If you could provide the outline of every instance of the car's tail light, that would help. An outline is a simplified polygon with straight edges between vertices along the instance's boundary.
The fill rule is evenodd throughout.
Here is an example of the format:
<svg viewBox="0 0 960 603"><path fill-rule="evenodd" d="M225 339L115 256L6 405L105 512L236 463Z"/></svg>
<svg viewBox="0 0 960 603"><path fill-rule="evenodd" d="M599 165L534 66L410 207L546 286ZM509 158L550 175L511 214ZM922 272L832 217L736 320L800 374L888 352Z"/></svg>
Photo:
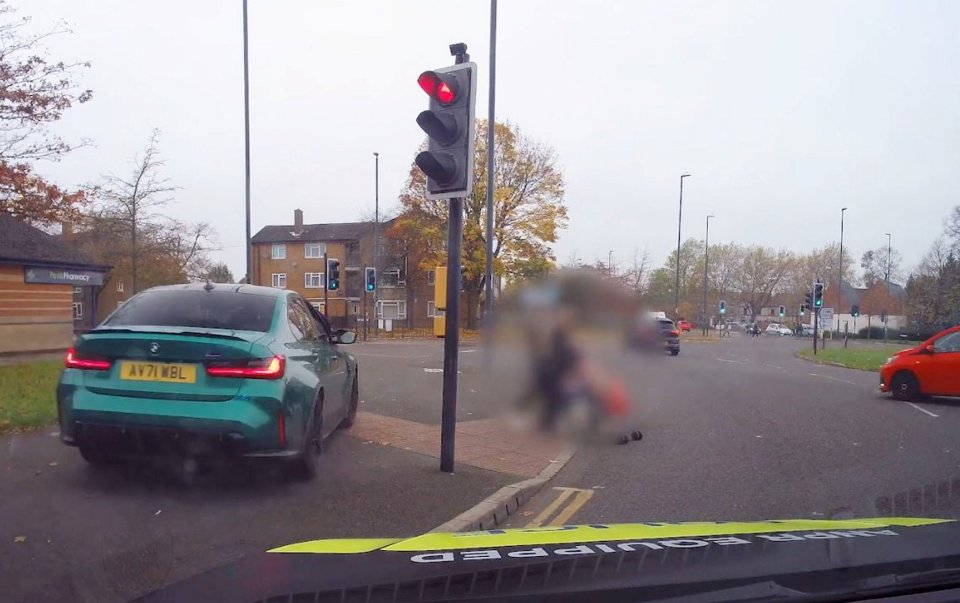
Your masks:
<svg viewBox="0 0 960 603"><path fill-rule="evenodd" d="M209 376L218 377L260 379L278 379L284 376L285 368L285 357L276 355L270 358L256 359L234 363L220 363L208 365L205 370Z"/></svg>
<svg viewBox="0 0 960 603"><path fill-rule="evenodd" d="M64 360L65 367L68 368L86 370L109 370L111 367L111 363L109 360L93 358L80 358L74 348L69 348L66 353Z"/></svg>
<svg viewBox="0 0 960 603"><path fill-rule="evenodd" d="M278 435L279 445L281 448L285 448L286 441L285 422L284 415L281 410L278 414Z"/></svg>
<svg viewBox="0 0 960 603"><path fill-rule="evenodd" d="M670 330L670 335L675 337L679 336L679 331L677 330L672 330L671 332Z"/></svg>

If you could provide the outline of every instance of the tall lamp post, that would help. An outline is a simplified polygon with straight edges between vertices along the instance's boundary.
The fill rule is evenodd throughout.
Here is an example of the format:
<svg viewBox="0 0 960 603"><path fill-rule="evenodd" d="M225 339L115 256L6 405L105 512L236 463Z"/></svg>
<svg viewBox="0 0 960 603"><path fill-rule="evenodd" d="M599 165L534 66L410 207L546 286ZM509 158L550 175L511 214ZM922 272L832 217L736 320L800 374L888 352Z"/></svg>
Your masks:
<svg viewBox="0 0 960 603"><path fill-rule="evenodd" d="M252 284L252 260L250 182L250 138L249 115L249 78L248 55L248 31L247 0L243 0L242 7L243 39L243 78L244 100L245 174L245 250L246 262L245 267L247 284Z"/></svg>
<svg viewBox="0 0 960 603"><path fill-rule="evenodd" d="M709 245L709 227L710 219L715 216L709 214L706 218L705 256L704 269L703 300L702 313L701 317L703 325L703 335L707 337L708 333L707 300L708 284L708 267Z"/></svg>
<svg viewBox="0 0 960 603"><path fill-rule="evenodd" d="M886 304L885 304L883 320L884 336L885 343L887 342L888 336L888 318L890 302L890 282L891 260L891 233L885 233L888 238L888 251L885 272Z"/></svg>
<svg viewBox="0 0 960 603"><path fill-rule="evenodd" d="M677 252L676 263L675 296L675 309L674 318L679 320L679 296L680 274L680 260L681 238L682 216L683 184L683 180L691 175L689 174L682 174L680 177L680 193L679 202Z"/></svg>
<svg viewBox="0 0 960 603"><path fill-rule="evenodd" d="M376 277L379 281L380 276L379 263L380 246L379 235L379 152L373 152L375 159L375 217L374 240L374 266ZM374 314L375 321L377 321L377 306L379 283L374 288L373 296ZM375 322L378 330L379 323Z"/></svg>
<svg viewBox="0 0 960 603"><path fill-rule="evenodd" d="M845 212L848 208L844 206L841 210L841 227L840 240L839 259L838 263L839 267L838 271L837 302L838 310L840 309L842 289L842 284L843 248L844 224L844 216ZM838 311L837 314L837 330L839 333L840 325L840 312Z"/></svg>

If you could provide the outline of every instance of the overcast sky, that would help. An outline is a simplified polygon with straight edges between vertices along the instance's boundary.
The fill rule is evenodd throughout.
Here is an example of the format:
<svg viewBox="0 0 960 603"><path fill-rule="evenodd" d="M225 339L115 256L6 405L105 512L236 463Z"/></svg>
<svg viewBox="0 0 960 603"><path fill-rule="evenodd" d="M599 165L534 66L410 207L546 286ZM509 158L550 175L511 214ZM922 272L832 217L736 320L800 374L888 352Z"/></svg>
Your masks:
<svg viewBox="0 0 960 603"><path fill-rule="evenodd" d="M705 215L712 212L711 241L765 244L800 251L839 240L840 207L848 207L844 242L855 255L884 244L889 231L910 268L920 259L956 203L960 147L960 1L662 2L563 0L503 0L499 3L497 114L557 151L566 179L570 223L555 248L557 258L605 259L609 250L624 267L634 249L647 247L658 266L676 244L679 175L685 171L683 237L703 237ZM465 41L479 69L478 117L487 115L489 0L396 1L249 0L253 227L291 222L294 208L303 208L306 222L354 221L373 208L374 150L380 153L380 206L394 206L422 136L414 118L427 102L415 79L422 70L450 64L449 43ZM68 139L91 138L95 145L39 169L63 186L95 181L100 173L125 172L155 126L160 129L167 176L180 188L171 215L211 222L219 233L222 257L238 277L244 273L242 38L241 1L10 0L38 29L64 18L75 32L48 42L54 58L90 60L92 68L77 74L83 86L94 89L93 101L70 111L54 130Z"/></svg>

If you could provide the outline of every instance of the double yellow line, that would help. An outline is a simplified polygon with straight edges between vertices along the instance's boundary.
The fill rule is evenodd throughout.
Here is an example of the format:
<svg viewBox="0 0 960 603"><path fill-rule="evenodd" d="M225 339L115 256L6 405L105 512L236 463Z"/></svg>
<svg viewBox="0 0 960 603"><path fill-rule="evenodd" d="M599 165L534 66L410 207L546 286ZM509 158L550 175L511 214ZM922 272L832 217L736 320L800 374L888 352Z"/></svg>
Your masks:
<svg viewBox="0 0 960 603"><path fill-rule="evenodd" d="M526 527L562 526L567 524L571 517L586 504L594 494L594 490L564 487L554 487L553 490L561 491L556 499L535 517Z"/></svg>

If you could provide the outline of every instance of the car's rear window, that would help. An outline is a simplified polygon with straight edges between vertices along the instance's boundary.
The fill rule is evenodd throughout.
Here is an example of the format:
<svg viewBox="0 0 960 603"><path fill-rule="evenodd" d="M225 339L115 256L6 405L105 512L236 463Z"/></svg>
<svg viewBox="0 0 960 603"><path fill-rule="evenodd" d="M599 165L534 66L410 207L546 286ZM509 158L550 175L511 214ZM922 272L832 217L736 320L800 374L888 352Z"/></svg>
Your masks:
<svg viewBox="0 0 960 603"><path fill-rule="evenodd" d="M268 296L229 291L173 290L145 291L128 301L104 322L104 326L112 327L131 326L165 326L256 331L265 332L270 330L277 298Z"/></svg>

